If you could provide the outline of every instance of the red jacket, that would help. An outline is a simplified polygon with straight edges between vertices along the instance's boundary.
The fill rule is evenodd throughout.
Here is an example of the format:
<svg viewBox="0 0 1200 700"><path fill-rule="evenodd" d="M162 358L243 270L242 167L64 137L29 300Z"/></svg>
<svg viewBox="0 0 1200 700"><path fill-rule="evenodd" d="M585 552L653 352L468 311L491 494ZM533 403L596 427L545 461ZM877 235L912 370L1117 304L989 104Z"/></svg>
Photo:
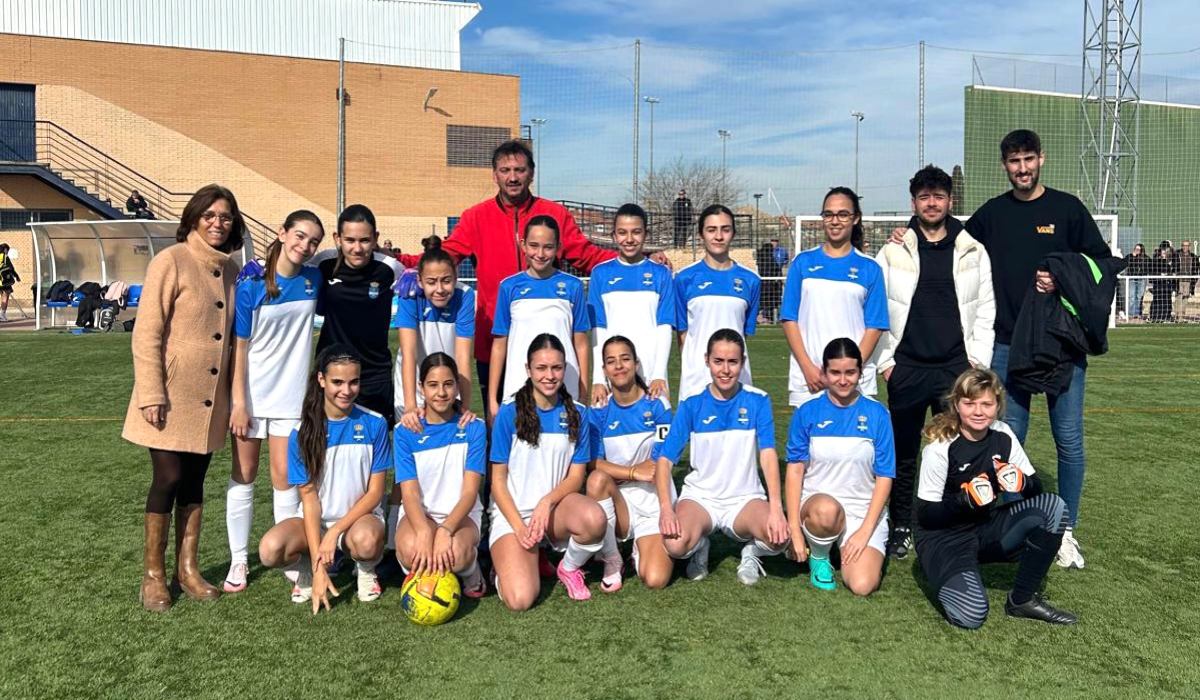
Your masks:
<svg viewBox="0 0 1200 700"><path fill-rule="evenodd" d="M586 273L599 263L617 257L617 252L596 247L582 234L571 214L557 202L533 196L517 207L503 205L497 196L464 210L456 229L441 245L457 262L472 255L476 256L478 310L476 314L475 353L477 360L489 362L492 340L492 328L499 285L504 278L526 269L526 263L518 242L523 240L526 223L536 215L549 215L559 223L561 234L559 257ZM406 267L416 267L420 255L399 255L399 260Z"/></svg>

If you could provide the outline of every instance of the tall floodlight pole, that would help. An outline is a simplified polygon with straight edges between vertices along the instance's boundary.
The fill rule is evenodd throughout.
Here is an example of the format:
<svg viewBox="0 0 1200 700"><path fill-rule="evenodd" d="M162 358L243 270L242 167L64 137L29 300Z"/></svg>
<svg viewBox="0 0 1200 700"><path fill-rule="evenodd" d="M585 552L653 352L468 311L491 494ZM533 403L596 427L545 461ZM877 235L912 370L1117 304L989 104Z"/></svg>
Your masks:
<svg viewBox="0 0 1200 700"><path fill-rule="evenodd" d="M1132 228L1136 225L1140 119L1139 112L1142 0L1085 0L1081 105L1084 147L1079 158L1084 178L1082 195L1096 213L1117 213L1123 226Z"/></svg>
<svg viewBox="0 0 1200 700"><path fill-rule="evenodd" d="M722 144L721 173L721 180L718 192L718 201L724 203L725 188L727 181L726 154L726 146L728 139L732 136L731 132L725 129L718 129L718 136L721 140Z"/></svg>
<svg viewBox="0 0 1200 700"><path fill-rule="evenodd" d="M542 193L540 189L540 184L542 180L543 167L540 155L540 149L541 139L540 135L541 127L549 121L544 118L531 118L530 122L534 127L534 147L535 151L534 156L535 163L534 176L535 191L540 196Z"/></svg>
<svg viewBox="0 0 1200 700"><path fill-rule="evenodd" d="M758 242L758 237L760 222L759 223L760 201L764 195L761 193L754 193L753 197L755 201L755 214L753 230L754 234L752 237L756 245Z"/></svg>
<svg viewBox="0 0 1200 700"><path fill-rule="evenodd" d="M857 196L859 193L859 147L860 125L865 117L864 113L860 111L853 111L849 114L855 119L855 144L854 167L854 190Z"/></svg>
<svg viewBox="0 0 1200 700"><path fill-rule="evenodd" d="M337 99L339 103L338 108L338 147L336 209L339 213L345 208L345 161L346 137L345 106L346 102L345 89L345 38L339 38L339 79Z"/></svg>
<svg viewBox="0 0 1200 700"><path fill-rule="evenodd" d="M639 38L634 43L633 113L632 163L633 167L632 182L632 195L635 202L641 202L639 186L639 164L640 112L640 98L641 94L640 79L641 44Z"/></svg>
<svg viewBox="0 0 1200 700"><path fill-rule="evenodd" d="M649 138L649 176L651 183L653 183L654 173L654 107L661 101L658 97L647 96L643 98L646 103L650 105Z"/></svg>

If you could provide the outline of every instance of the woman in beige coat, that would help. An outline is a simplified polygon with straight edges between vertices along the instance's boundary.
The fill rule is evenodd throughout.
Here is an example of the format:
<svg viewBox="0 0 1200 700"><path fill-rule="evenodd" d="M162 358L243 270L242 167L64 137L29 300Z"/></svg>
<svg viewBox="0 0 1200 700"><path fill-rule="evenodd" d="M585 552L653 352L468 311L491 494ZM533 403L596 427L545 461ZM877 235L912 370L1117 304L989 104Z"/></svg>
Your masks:
<svg viewBox="0 0 1200 700"><path fill-rule="evenodd" d="M165 576L164 557L172 509L176 520L176 573L172 583L194 600L214 600L220 592L201 577L196 558L202 517L203 484L212 453L222 446L229 431L231 359L231 329L234 313L234 284L238 268L229 255L243 246L245 225L232 192L215 184L200 189L184 208L175 244L153 258L148 267L132 342L134 385L122 435L127 441L149 448L153 474L145 509L144 572L139 596L146 610L165 611L172 603Z"/></svg>

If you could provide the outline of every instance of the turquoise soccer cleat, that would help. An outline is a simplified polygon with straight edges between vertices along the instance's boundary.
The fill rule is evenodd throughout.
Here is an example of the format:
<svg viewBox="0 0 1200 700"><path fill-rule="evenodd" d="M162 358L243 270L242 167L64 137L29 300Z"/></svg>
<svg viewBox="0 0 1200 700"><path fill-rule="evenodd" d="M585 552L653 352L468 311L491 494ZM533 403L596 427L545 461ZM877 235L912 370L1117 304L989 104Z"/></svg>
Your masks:
<svg viewBox="0 0 1200 700"><path fill-rule="evenodd" d="M810 572L810 582L817 589L830 591L835 590L837 586L834 575L834 569L829 559L825 558L809 557Z"/></svg>

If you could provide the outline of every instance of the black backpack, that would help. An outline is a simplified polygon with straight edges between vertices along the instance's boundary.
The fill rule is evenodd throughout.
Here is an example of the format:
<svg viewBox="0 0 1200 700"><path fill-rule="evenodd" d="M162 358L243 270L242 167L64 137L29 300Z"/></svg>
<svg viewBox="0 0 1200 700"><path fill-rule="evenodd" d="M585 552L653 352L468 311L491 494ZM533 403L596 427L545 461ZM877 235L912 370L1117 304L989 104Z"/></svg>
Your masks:
<svg viewBox="0 0 1200 700"><path fill-rule="evenodd" d="M72 295L75 290L74 284L68 280L59 280L52 284L46 297L48 301L67 302L71 301Z"/></svg>

